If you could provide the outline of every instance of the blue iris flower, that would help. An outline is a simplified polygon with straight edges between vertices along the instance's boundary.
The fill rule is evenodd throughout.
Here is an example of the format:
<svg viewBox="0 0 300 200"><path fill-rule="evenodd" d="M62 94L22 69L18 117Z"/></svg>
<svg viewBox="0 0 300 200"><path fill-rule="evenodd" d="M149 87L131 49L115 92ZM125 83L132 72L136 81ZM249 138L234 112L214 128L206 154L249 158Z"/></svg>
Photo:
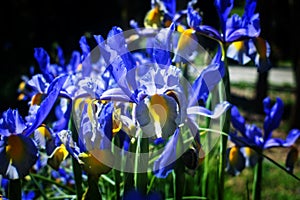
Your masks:
<svg viewBox="0 0 300 200"><path fill-rule="evenodd" d="M100 99L121 102L127 102L135 104L135 119L126 118L128 123L135 127L135 121L136 119L140 127L146 135L151 136L151 134L158 139L168 140L165 150L155 164L154 172L155 170L158 176L165 176L171 171L163 167L174 155L174 151L168 149L176 145L176 140L180 134L179 125L187 119L189 125L195 134L199 129L193 119L195 115L201 115L216 118L229 108L229 102L224 102L217 106L213 112L203 107L197 105L202 98L205 101L209 93L222 78L224 74L224 66L221 61L221 51L219 51L213 60L211 65L208 66L194 83L187 97L184 92L184 88L181 84L180 79L182 75L180 70L169 63L170 56L165 49L159 53L153 53L151 59L140 64L134 60L136 58L127 50L125 40L120 28L114 27L108 35L107 42L101 39L99 44L102 54L116 82L118 87L104 91ZM170 35L173 30L172 25L168 29L164 29L157 35L159 42L153 46L153 52L160 48L160 45L170 41ZM170 166L172 169L172 161Z"/></svg>
<svg viewBox="0 0 300 200"><path fill-rule="evenodd" d="M272 107L271 103L271 99L268 97L266 97L263 102L264 106L264 111L266 115L264 122L263 129L260 128L253 124L247 124L244 118L240 114L236 106L231 107L231 121L235 131L230 133L230 140L235 143L237 147L242 147L240 148L248 147L254 150L261 152L265 149L276 147L291 147L295 142L300 135L300 131L297 129L291 129L285 139L279 138L275 138L272 136L272 132L279 127L281 119L283 112L283 104L282 100L277 96L276 101Z"/></svg>
<svg viewBox="0 0 300 200"><path fill-rule="evenodd" d="M0 174L9 179L16 179L23 178L30 173L29 171L38 159L38 151L36 145L31 138L24 136L23 132L27 127L24 120L19 114L17 110L8 109L7 111L3 112L2 117L0 120L0 158L1 162L0 169Z"/></svg>

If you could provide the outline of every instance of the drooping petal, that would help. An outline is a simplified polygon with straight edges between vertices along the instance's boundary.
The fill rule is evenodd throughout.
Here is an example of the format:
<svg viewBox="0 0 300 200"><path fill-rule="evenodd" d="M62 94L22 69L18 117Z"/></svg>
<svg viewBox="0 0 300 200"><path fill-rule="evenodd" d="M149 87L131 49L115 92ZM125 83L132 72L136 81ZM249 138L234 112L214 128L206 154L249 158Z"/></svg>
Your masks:
<svg viewBox="0 0 300 200"><path fill-rule="evenodd" d="M286 159L285 165L287 170L291 173L293 173L294 166L298 158L299 151L298 150L296 146L294 145L292 146L291 146Z"/></svg>
<svg viewBox="0 0 300 200"><path fill-rule="evenodd" d="M245 159L242 153L241 152L239 147L235 146L232 147L227 149L226 154L227 162L226 167L226 171L230 174L234 176L235 176L241 173L241 172L245 167Z"/></svg>
<svg viewBox="0 0 300 200"><path fill-rule="evenodd" d="M140 125L144 133L149 137L156 137L165 139L172 135L178 126L178 109L176 101L173 98L166 95L158 95L156 94L146 99L138 104L136 108L136 118Z"/></svg>
<svg viewBox="0 0 300 200"><path fill-rule="evenodd" d="M231 107L231 104L226 101L223 102L218 104L217 104L213 111L211 111L207 109L206 108L201 106L197 106L189 107L187 110L187 114L191 114L189 115L195 114L208 117L213 118L213 119L218 118L227 110Z"/></svg>
<svg viewBox="0 0 300 200"><path fill-rule="evenodd" d="M240 64L244 65L250 62L251 60L251 59L247 54L248 52L245 46L245 41L237 41L233 42L228 46L226 54L227 57L232 59L236 61Z"/></svg>
<svg viewBox="0 0 300 200"><path fill-rule="evenodd" d="M20 134L16 135L12 135L3 139L5 140L0 142L0 150L1 150L0 154L1 158L0 158L3 164L1 164L1 169L0 173L5 177L12 179L17 179L22 178L28 175L29 171L34 164L38 158L38 151L32 139Z"/></svg>
<svg viewBox="0 0 300 200"><path fill-rule="evenodd" d="M253 39L257 52L255 55L254 62L255 60L255 64L257 67L258 72L262 73L267 71L272 68L272 64L269 58L271 50L269 43L260 37L257 37Z"/></svg>
<svg viewBox="0 0 300 200"><path fill-rule="evenodd" d="M62 143L61 145L55 148L55 149L49 157L47 161L47 164L53 168L53 169L58 170L60 166L61 163L66 159L69 154L69 153L66 148Z"/></svg>
<svg viewBox="0 0 300 200"><path fill-rule="evenodd" d="M285 140L280 138L271 138L267 140L264 146L264 148L279 147L289 147L293 145L296 141L300 135L300 131L297 129L293 129L291 130L290 130Z"/></svg>
<svg viewBox="0 0 300 200"><path fill-rule="evenodd" d="M258 156L259 156L254 150L249 147L241 147L240 150L243 154L245 158L245 167L254 167L256 164L258 160Z"/></svg>
<svg viewBox="0 0 300 200"><path fill-rule="evenodd" d="M159 178L166 178L168 175L173 169L175 164L176 158L176 156L177 144L180 133L179 129L176 129L175 133L171 137L171 138L166 145L163 152L161 154L159 158L154 162L153 171L154 175Z"/></svg>

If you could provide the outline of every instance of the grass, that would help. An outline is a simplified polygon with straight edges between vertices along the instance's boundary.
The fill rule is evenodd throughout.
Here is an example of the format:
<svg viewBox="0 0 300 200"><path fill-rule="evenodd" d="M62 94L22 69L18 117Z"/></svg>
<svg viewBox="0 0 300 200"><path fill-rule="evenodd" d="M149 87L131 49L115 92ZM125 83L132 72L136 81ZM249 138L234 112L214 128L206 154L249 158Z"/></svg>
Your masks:
<svg viewBox="0 0 300 200"><path fill-rule="evenodd" d="M296 200L300 200L300 194L299 181L296 180L288 174L271 163L264 159L263 168L262 199L267 200L274 200L274 199L278 200L283 199ZM249 168L244 170L241 174L235 177L230 177L232 176L227 175L225 185L225 199L237 200L244 199L251 199L251 190L253 178L253 169ZM300 163L298 162L295 169L295 175L300 176ZM281 160L280 164L285 164Z"/></svg>

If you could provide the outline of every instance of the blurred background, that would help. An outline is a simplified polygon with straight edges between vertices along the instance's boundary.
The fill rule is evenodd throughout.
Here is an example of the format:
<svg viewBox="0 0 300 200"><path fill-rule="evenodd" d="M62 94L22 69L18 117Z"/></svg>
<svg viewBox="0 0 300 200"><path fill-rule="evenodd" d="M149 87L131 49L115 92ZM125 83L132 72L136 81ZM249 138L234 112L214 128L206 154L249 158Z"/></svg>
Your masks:
<svg viewBox="0 0 300 200"><path fill-rule="evenodd" d="M87 33L100 34L106 38L106 35L113 25L119 26L124 29L129 29L129 19L135 19L142 27L144 17L146 13L150 8L150 0L113 0L107 1L87 0L83 1L77 0L54 0L50 1L42 0L12 0L2 2L0 24L1 22L0 56L1 60L0 65L1 66L0 81L1 88L0 93L0 111L2 112L9 107L13 108L17 108L22 112L26 112L26 103L17 101L18 94L17 89L23 75L29 75L30 66L38 67L33 55L33 51L35 47L43 47L51 54L54 50L54 46L59 44L62 48L67 59L73 50L80 50L78 42L81 36ZM274 68L283 68L292 70L298 83L296 74L299 68L298 54L299 42L298 36L299 30L299 26L296 21L299 17L296 11L299 6L297 0L283 1L276 0L270 1L258 0L257 12L259 12L261 17L261 25L262 29L261 36L267 40L270 44L272 49L271 58ZM251 85L244 84L243 87L252 87L252 91L253 95L250 99L259 103L266 96L270 93L268 81L268 73L257 75L256 83ZM205 23L214 26L218 26L218 19L213 4L213 0L199 0L196 7L199 7ZM294 99L290 103L290 108L298 105L297 92L299 87L296 85L285 85L281 87L277 87L278 91L284 89L292 96L286 97ZM244 0L235 0L235 11L243 13ZM292 127L300 126L298 112L288 113L296 116L290 121ZM178 0L177 8L179 9L184 7L188 1L184 0ZM298 111L300 106L292 110ZM234 95L244 95L239 92Z"/></svg>

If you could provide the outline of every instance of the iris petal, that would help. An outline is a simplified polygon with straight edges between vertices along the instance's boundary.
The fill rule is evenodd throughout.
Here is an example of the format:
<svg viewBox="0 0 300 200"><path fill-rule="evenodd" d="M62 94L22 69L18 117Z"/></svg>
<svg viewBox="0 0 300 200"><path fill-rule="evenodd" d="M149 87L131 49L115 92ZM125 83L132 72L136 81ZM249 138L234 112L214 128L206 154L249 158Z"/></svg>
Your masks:
<svg viewBox="0 0 300 200"><path fill-rule="evenodd" d="M2 175L9 178L9 179L13 179L22 178L28 175L30 169L38 159L38 151L34 143L31 138L26 137L21 134L17 134L19 135L12 135L6 138L5 137L5 142L3 141L2 140L1 145L5 145L5 147L1 146L0 150L1 150L0 158L3 162L3 164L1 164L1 171ZM4 174L2 170L5 170L5 165L7 168L5 172Z"/></svg>
<svg viewBox="0 0 300 200"><path fill-rule="evenodd" d="M175 133L165 146L164 150L158 159L154 162L153 171L156 177L161 178L166 178L168 175L173 169L175 164L176 158L176 156L177 144L180 133L179 129L176 129Z"/></svg>
<svg viewBox="0 0 300 200"><path fill-rule="evenodd" d="M224 112L230 108L231 104L225 101L221 103L216 106L213 112L209 110L204 107L200 106L196 106L190 107L187 109L187 113L190 114L195 114L212 118L214 119L220 117Z"/></svg>
<svg viewBox="0 0 300 200"><path fill-rule="evenodd" d="M44 121L48 114L51 110L60 92L60 91L68 76L67 75L64 75L57 77L51 84L48 89L48 93L47 96L41 104L39 109L36 114L36 119L31 126L24 130L23 133L24 135L28 136Z"/></svg>
<svg viewBox="0 0 300 200"><path fill-rule="evenodd" d="M283 112L283 103L281 99L277 97L276 99L276 103L274 105L267 114L264 121L264 140L267 141L271 136L271 132L279 126Z"/></svg>

